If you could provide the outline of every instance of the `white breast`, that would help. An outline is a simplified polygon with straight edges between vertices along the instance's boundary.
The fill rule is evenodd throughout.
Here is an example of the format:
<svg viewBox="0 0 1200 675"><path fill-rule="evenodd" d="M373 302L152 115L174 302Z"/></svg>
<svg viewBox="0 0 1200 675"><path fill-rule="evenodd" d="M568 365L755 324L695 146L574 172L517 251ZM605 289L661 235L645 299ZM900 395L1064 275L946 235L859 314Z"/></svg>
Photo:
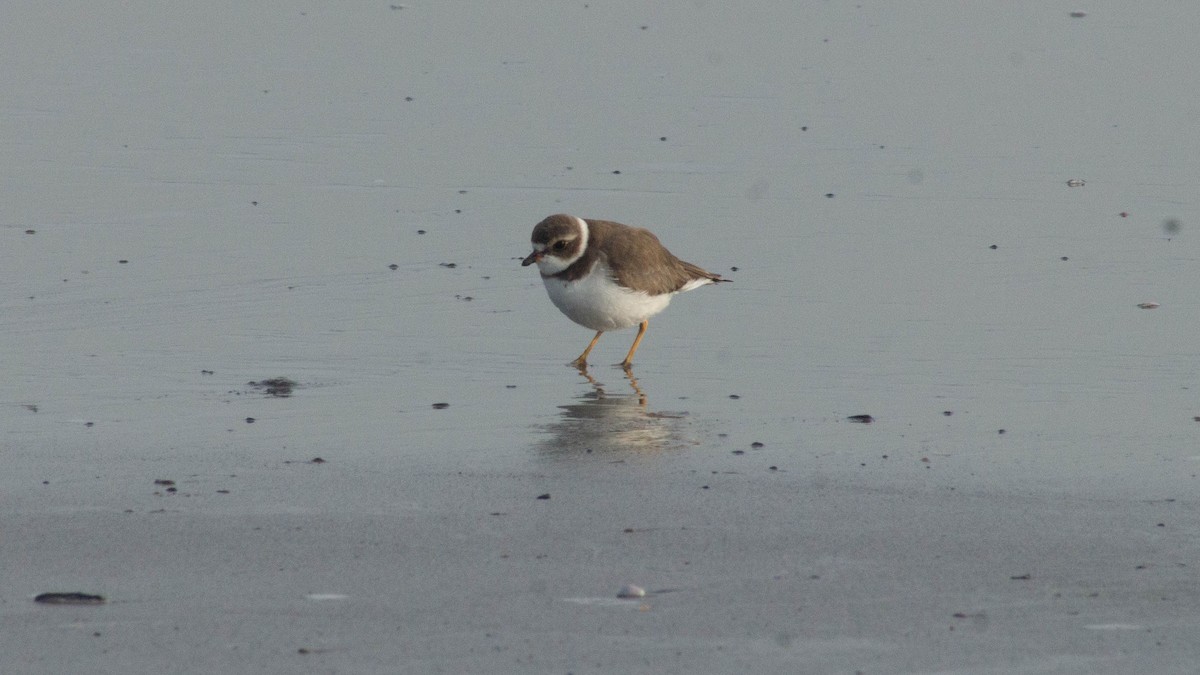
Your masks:
<svg viewBox="0 0 1200 675"><path fill-rule="evenodd" d="M635 292L621 287L614 281L608 268L602 263L597 263L590 274L576 281L570 282L555 278L543 277L544 284L553 303L574 322L596 331L616 330L636 325L660 312L668 306L672 294L653 296L643 292Z"/></svg>

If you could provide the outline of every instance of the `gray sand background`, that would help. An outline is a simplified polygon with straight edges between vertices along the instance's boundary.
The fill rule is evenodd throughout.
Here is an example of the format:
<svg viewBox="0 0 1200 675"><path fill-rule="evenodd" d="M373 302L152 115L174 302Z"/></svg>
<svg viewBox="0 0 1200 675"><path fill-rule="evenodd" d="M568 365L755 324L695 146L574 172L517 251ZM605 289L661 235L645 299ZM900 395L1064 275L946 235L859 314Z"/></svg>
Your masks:
<svg viewBox="0 0 1200 675"><path fill-rule="evenodd" d="M160 3L139 1L0 5L0 280L0 673L1193 673L1200 661L1198 299L1200 5L1188 3L637 3ZM649 327L630 382L618 367L633 333L602 337L589 380L564 366L591 338L552 307L533 269L518 266L536 221L557 211L651 227L677 255L736 280L683 295ZM83 591L107 597L103 606L45 606L32 598L48 591ZM282 375L300 383L289 398L271 397L246 383ZM625 583L648 590L640 601L615 597Z"/></svg>

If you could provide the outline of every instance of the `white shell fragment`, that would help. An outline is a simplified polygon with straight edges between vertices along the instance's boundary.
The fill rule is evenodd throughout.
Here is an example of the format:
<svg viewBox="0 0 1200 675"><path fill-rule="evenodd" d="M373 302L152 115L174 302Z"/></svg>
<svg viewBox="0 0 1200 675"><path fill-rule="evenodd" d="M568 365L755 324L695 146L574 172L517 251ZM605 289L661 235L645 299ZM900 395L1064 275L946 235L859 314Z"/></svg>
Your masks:
<svg viewBox="0 0 1200 675"><path fill-rule="evenodd" d="M1068 187L1081 187L1085 185L1085 181L1081 179L1069 179L1066 183Z"/></svg>
<svg viewBox="0 0 1200 675"><path fill-rule="evenodd" d="M1160 303L1153 301L1138 303L1137 307L1144 309L1154 309L1160 307Z"/></svg>
<svg viewBox="0 0 1200 675"><path fill-rule="evenodd" d="M644 597L646 595L646 591L642 588L636 585L631 584L623 585L618 592L617 597L623 599L635 599Z"/></svg>

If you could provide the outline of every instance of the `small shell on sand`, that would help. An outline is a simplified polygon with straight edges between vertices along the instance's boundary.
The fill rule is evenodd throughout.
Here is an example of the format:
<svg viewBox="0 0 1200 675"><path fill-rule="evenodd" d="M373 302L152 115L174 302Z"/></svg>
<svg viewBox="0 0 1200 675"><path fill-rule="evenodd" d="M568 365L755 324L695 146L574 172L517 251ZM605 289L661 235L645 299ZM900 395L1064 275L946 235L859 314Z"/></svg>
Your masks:
<svg viewBox="0 0 1200 675"><path fill-rule="evenodd" d="M623 585L618 592L617 597L621 599L635 599L644 597L646 595L646 591L642 588L636 585L631 584Z"/></svg>

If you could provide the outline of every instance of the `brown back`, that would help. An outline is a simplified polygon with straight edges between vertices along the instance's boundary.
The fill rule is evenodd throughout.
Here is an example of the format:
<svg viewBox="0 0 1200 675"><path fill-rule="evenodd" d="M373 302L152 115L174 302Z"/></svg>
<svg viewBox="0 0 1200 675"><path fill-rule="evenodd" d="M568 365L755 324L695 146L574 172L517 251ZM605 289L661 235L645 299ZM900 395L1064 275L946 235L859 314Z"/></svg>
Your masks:
<svg viewBox="0 0 1200 675"><path fill-rule="evenodd" d="M590 219L585 221L589 229L589 237L583 257L555 276L569 280L576 280L587 274L598 260L603 260L608 266L619 284L628 288L635 288L653 295L675 292L691 281L697 279L710 279L714 281L723 281L719 275L710 273L693 264L680 260L663 247L655 235L646 229L627 226L616 222Z"/></svg>

